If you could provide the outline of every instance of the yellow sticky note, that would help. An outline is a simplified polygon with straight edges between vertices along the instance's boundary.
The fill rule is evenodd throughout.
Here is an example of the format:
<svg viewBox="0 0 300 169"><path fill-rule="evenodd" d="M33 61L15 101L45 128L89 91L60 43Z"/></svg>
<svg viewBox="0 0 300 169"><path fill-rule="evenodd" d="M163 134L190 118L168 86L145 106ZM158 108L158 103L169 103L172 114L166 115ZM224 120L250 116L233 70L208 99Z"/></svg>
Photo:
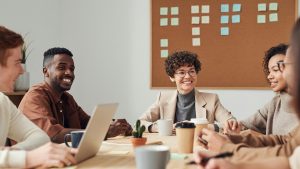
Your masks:
<svg viewBox="0 0 300 169"><path fill-rule="evenodd" d="M266 16L264 15L257 15L257 23L266 23Z"/></svg>
<svg viewBox="0 0 300 169"><path fill-rule="evenodd" d="M273 13L269 14L269 21L272 22L277 22L278 20L278 14L276 13Z"/></svg>
<svg viewBox="0 0 300 169"><path fill-rule="evenodd" d="M210 6L208 5L202 5L201 12L204 13L209 13L210 11Z"/></svg>
<svg viewBox="0 0 300 169"><path fill-rule="evenodd" d="M161 7L160 10L160 15L168 15L168 8L166 7Z"/></svg>
<svg viewBox="0 0 300 169"><path fill-rule="evenodd" d="M160 26L167 26L168 24L168 18L161 18L160 21Z"/></svg>
<svg viewBox="0 0 300 169"><path fill-rule="evenodd" d="M160 47L168 47L168 39L160 39Z"/></svg>
<svg viewBox="0 0 300 169"><path fill-rule="evenodd" d="M179 13L179 8L177 7L171 7L171 15L178 15Z"/></svg>
<svg viewBox="0 0 300 169"><path fill-rule="evenodd" d="M192 14L196 14L199 13L199 5L192 5L191 8L191 12Z"/></svg>
<svg viewBox="0 0 300 169"><path fill-rule="evenodd" d="M193 36L198 35L200 35L200 28L198 27L193 27L192 30L192 34Z"/></svg>
<svg viewBox="0 0 300 169"><path fill-rule="evenodd" d="M171 18L171 25L174 26L178 26L179 24L179 18Z"/></svg>
<svg viewBox="0 0 300 169"><path fill-rule="evenodd" d="M192 24L200 24L200 17L196 16L197 17L192 17Z"/></svg>
<svg viewBox="0 0 300 169"><path fill-rule="evenodd" d="M201 19L202 24L209 24L210 20L210 17L208 16L202 16Z"/></svg>
<svg viewBox="0 0 300 169"><path fill-rule="evenodd" d="M192 45L195 46L200 46L200 38L193 38L192 41Z"/></svg>

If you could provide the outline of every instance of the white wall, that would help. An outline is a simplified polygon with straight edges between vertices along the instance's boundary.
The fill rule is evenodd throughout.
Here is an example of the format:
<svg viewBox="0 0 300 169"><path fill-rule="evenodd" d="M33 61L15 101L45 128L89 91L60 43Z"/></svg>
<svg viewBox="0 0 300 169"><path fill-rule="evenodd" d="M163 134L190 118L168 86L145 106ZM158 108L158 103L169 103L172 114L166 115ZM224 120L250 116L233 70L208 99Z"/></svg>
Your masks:
<svg viewBox="0 0 300 169"><path fill-rule="evenodd" d="M29 0L25 1L11 0L0 0L0 24L8 27L18 32L24 33L29 32L28 39L34 42L32 46L34 50L28 61L28 69L31 73L31 84L39 83L43 79L41 71L42 63L42 55L45 50L51 47L58 46L62 46L70 49L73 53L76 66L76 79L71 91L78 102L87 112L91 112L94 105L98 103L105 103L114 101L120 103L119 111L116 117L121 118L127 118L131 123L155 100L158 90L150 90L150 42L151 38L150 25L150 0L91 0L87 1L81 0L54 0L50 1L42 0ZM239 118L244 118L255 112L259 108L272 98L274 94L268 90L205 90L208 92L218 93L224 106L231 111Z"/></svg>

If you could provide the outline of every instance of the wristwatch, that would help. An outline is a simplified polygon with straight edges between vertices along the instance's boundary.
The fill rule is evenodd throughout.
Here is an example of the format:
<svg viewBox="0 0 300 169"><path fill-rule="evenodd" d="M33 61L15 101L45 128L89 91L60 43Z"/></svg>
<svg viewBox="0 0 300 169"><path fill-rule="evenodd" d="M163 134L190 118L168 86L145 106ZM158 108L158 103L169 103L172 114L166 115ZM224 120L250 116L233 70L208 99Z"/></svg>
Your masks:
<svg viewBox="0 0 300 169"><path fill-rule="evenodd" d="M214 126L214 131L219 132L220 129L218 125L217 124L213 124Z"/></svg>

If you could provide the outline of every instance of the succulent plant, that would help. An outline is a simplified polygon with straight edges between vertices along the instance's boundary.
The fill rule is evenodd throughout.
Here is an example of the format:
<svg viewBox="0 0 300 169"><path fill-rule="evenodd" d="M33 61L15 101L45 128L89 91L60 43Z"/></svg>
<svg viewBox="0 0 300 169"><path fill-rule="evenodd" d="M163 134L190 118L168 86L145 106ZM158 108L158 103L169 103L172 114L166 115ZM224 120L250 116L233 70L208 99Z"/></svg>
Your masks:
<svg viewBox="0 0 300 169"><path fill-rule="evenodd" d="M132 134L134 138L142 138L142 136L145 130L145 126L143 124L141 127L141 123L140 120L137 120L135 126L135 132L134 130Z"/></svg>

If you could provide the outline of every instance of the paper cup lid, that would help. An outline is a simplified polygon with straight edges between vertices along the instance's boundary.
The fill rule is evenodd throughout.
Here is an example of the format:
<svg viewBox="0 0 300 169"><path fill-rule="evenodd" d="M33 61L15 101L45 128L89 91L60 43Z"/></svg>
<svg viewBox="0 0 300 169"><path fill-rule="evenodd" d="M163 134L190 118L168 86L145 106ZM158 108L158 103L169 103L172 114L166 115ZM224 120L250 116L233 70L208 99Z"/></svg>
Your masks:
<svg viewBox="0 0 300 169"><path fill-rule="evenodd" d="M205 118L192 118L191 121L192 123L197 124L208 124L209 123L207 119Z"/></svg>
<svg viewBox="0 0 300 169"><path fill-rule="evenodd" d="M195 124L190 122L178 122L175 126L175 128L195 128Z"/></svg>

